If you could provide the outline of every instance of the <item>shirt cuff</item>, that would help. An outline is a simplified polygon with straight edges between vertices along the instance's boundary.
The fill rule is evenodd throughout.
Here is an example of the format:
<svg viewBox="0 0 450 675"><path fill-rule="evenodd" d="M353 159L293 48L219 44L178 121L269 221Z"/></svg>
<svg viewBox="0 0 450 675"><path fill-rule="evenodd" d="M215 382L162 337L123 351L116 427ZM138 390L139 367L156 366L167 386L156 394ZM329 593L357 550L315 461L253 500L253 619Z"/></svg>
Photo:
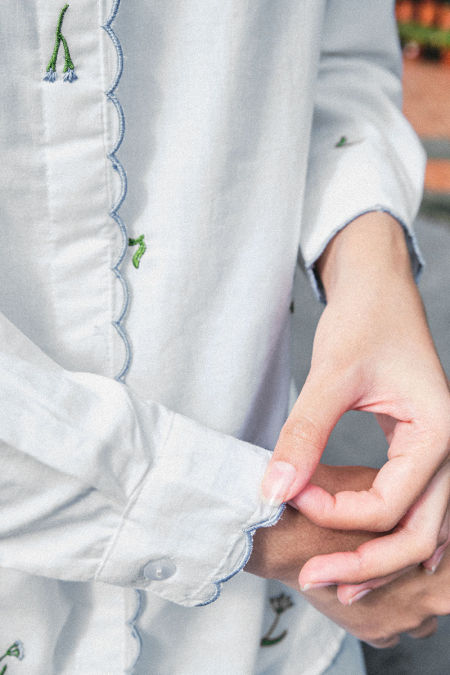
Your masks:
<svg viewBox="0 0 450 675"><path fill-rule="evenodd" d="M332 230L327 239L323 242L321 247L318 252L308 265L305 262L305 268L307 276L316 297L320 302L326 304L326 297L324 287L316 266L316 262L334 236L357 218L369 212L381 212L388 213L398 221L402 227L404 231L408 252L410 257L412 270L416 283L419 281L425 263L422 255L414 232L412 226L402 221L401 217L388 207L380 205L374 205L352 216L346 221Z"/></svg>
<svg viewBox="0 0 450 675"><path fill-rule="evenodd" d="M413 224L419 208L422 194L426 156L413 130L396 110L395 118L396 124L390 129L389 138L384 137L380 132L367 130L354 131L349 141L340 146L332 142L341 132L336 125L313 142L309 163L300 244L305 266L314 291L320 300L325 301L323 289L314 268L315 263L325 249L330 240L342 229L356 218L371 211L380 211L389 213L401 224L405 232L414 278L418 279L424 263L413 230Z"/></svg>
<svg viewBox="0 0 450 675"><path fill-rule="evenodd" d="M214 601L220 595L221 584L243 569L251 554L253 533L260 527L274 525L280 517L284 507L269 507L259 499L259 490L271 453L266 450L204 427L189 419L174 413L167 437L127 508L113 542L97 574L97 581L146 589L166 599L188 607L204 605Z"/></svg>

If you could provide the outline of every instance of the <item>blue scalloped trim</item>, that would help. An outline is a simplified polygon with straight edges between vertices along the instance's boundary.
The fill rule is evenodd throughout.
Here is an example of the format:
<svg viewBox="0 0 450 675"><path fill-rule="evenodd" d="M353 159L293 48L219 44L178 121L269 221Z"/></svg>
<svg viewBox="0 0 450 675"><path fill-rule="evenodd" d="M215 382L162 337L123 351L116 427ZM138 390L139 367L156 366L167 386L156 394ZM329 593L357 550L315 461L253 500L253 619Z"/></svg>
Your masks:
<svg viewBox="0 0 450 675"><path fill-rule="evenodd" d="M119 125L118 137L115 145L111 152L107 155L114 169L119 173L121 184L121 192L115 205L110 209L109 214L118 225L122 238L122 247L115 264L111 268L123 288L124 298L122 308L117 319L112 322L123 342L125 347L125 359L122 368L115 379L123 383L131 362L131 348L129 338L122 324L128 308L129 300L129 290L125 279L120 271L120 267L128 248L128 235L126 227L118 213L126 197L127 191L127 177L123 166L115 155L121 145L125 134L125 118L122 106L114 93L122 76L123 68L123 51L119 40L111 27L120 7L121 0L114 0L109 18L102 26L115 46L117 57L117 67L116 74L110 87L105 93L114 106L118 115ZM133 616L126 622L137 645L137 657L128 671L128 675L133 675L142 650L142 639L135 624L141 612L142 597L140 589L135 591L136 605Z"/></svg>
<svg viewBox="0 0 450 675"><path fill-rule="evenodd" d="M123 341L125 348L125 360L121 370L115 379L123 383L131 362L131 351L130 342L122 323L127 311L129 302L129 293L127 284L120 270L120 266L127 251L128 241L128 234L124 223L118 214L119 209L123 203L127 193L127 177L124 169L116 154L122 143L125 132L125 119L122 107L114 93L120 80L123 70L123 54L121 45L111 26L118 12L121 0L114 0L110 16L102 27L107 33L116 48L117 56L117 67L116 74L110 87L105 93L116 109L119 121L119 131L116 144L108 156L114 169L119 173L121 184L121 192L116 204L112 208L109 213L119 227L122 237L122 247L117 260L112 269L122 286L124 294L124 302L118 318L112 322Z"/></svg>
<svg viewBox="0 0 450 675"><path fill-rule="evenodd" d="M137 645L137 655L134 662L130 668L126 671L127 675L133 675L136 666L142 651L142 639L140 634L135 624L140 615L142 607L142 591L136 589L135 593L136 599L136 605L135 610L133 615L126 623L130 629L133 637L136 641Z"/></svg>
<svg viewBox="0 0 450 675"><path fill-rule="evenodd" d="M274 516L272 516L269 520L263 521L252 527L247 530L242 530L247 537L247 543L246 550L240 564L238 566L232 573L216 582L213 582L216 588L216 591L211 599L203 603L196 605L198 607L205 606L212 603L220 596L222 588L222 584L229 580L244 568L250 558L253 547L253 535L256 530L263 527L269 527L275 525L281 516L285 508L285 504L282 504Z"/></svg>

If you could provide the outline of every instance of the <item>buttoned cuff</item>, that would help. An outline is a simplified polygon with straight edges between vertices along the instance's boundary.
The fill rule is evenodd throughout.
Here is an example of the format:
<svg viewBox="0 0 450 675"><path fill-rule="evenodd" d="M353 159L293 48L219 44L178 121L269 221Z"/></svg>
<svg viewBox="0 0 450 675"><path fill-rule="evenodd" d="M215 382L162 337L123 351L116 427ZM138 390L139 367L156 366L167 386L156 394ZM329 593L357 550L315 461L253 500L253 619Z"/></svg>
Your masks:
<svg viewBox="0 0 450 675"><path fill-rule="evenodd" d="M125 512L113 543L96 577L98 581L146 589L174 602L189 607L208 604L219 596L222 584L243 568L250 557L253 533L256 529L276 524L284 507L270 507L262 503L259 497L260 486L271 455L269 451L208 429L185 417L174 413L168 434Z"/></svg>

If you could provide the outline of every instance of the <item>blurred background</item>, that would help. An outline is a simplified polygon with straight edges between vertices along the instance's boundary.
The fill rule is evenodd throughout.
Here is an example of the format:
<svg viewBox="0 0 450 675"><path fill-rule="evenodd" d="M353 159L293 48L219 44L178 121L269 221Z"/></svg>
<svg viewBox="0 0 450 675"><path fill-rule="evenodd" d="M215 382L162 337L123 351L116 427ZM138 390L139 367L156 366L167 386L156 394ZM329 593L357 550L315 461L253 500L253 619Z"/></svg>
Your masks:
<svg viewBox="0 0 450 675"><path fill-rule="evenodd" d="M416 231L421 249L427 263L420 285L432 333L444 368L450 375L450 0L397 0L396 13L404 60L404 112L420 137L428 155L424 197L416 225ZM439 633L424 640L415 640L405 636L397 647L385 650L377 650L364 645L368 675L446 675L450 673L450 616L440 619ZM322 460L331 464L363 464L379 468L386 460L387 445L371 413L351 412L345 415L334 430ZM293 345L293 360L297 386L301 387L308 373L314 333L322 308L316 301L304 276L299 272L296 281L294 304L303 310L294 314Z"/></svg>

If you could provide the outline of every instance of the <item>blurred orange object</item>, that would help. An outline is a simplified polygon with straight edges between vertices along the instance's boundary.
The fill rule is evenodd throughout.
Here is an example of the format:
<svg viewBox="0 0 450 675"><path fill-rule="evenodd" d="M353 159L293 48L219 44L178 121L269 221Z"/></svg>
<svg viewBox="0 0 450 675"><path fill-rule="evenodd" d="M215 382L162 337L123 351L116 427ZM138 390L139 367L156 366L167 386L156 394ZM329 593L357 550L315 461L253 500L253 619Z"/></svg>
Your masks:
<svg viewBox="0 0 450 675"><path fill-rule="evenodd" d="M396 4L396 17L397 21L404 23L412 22L414 13L414 8L412 0L399 0Z"/></svg>
<svg viewBox="0 0 450 675"><path fill-rule="evenodd" d="M446 193L450 193L450 160L430 159L427 163L425 175L425 189L429 192Z"/></svg>
<svg viewBox="0 0 450 675"><path fill-rule="evenodd" d="M437 24L441 29L446 30L450 30L450 3L445 3L441 5L437 14Z"/></svg>
<svg viewBox="0 0 450 675"><path fill-rule="evenodd" d="M424 26L429 26L433 25L437 16L437 3L433 0L423 0L420 4L417 9L417 17L419 22Z"/></svg>

